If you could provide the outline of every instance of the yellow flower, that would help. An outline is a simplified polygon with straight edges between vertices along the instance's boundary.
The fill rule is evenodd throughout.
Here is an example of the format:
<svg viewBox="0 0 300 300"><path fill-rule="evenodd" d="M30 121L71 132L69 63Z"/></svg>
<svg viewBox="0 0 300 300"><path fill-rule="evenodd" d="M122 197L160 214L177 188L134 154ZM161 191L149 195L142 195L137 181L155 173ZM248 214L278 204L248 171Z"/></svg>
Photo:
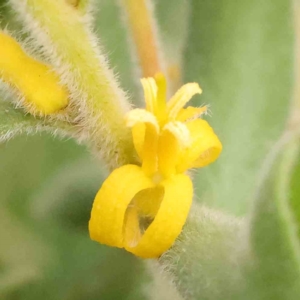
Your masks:
<svg viewBox="0 0 300 300"><path fill-rule="evenodd" d="M185 104L196 94L202 93L197 83L189 83L181 87L170 100L166 103L166 83L162 74L157 74L155 78L146 78L141 80L144 89L146 109L133 109L126 116L126 125L132 128L132 133L134 145L141 162L141 166L131 165L126 165L114 170L104 182L95 199L89 224L90 235L92 239L104 244L125 249L130 252L140 257L149 258L157 257L170 248L181 231L187 217L192 202L193 192L193 186L191 180L184 172L191 168L203 167L216 160L222 149L222 145L210 126L205 120L197 118L207 111L207 107L190 107L184 108Z"/></svg>
<svg viewBox="0 0 300 300"><path fill-rule="evenodd" d="M20 94L24 105L31 114L47 115L55 113L66 107L69 101L69 97L67 89L60 85L60 78L53 72L49 66L29 56L22 48L17 41L2 31L0 31L0 79L16 89Z"/></svg>

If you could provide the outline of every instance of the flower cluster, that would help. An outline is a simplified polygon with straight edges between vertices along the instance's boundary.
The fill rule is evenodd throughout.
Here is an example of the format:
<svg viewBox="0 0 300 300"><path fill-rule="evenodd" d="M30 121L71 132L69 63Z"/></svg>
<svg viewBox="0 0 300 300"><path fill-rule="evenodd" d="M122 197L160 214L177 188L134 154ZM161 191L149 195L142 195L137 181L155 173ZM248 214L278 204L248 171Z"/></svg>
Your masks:
<svg viewBox="0 0 300 300"><path fill-rule="evenodd" d="M206 107L184 107L193 96L202 92L197 83L190 83L183 85L170 100L166 103L166 82L162 74L158 74L153 78L145 78L141 80L144 90L146 109L134 109L127 114L125 120L127 126L132 128L132 135L135 148L141 162L141 166L133 165L126 165L114 170L104 182L95 199L89 224L90 235L92 239L107 245L122 248L138 256L145 258L152 258L157 257L170 248L181 231L187 217L192 202L193 192L193 185L190 178L185 173L188 169L204 167L217 159L222 149L222 145L210 126L207 122L199 117L207 111Z"/></svg>

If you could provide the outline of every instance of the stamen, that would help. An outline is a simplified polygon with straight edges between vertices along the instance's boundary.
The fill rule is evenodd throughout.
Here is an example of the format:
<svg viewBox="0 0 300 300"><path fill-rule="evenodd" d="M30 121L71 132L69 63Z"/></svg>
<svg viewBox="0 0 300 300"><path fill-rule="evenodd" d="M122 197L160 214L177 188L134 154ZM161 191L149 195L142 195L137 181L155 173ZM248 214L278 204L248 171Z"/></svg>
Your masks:
<svg viewBox="0 0 300 300"><path fill-rule="evenodd" d="M125 117L126 126L131 127L139 123L150 123L155 127L157 132L159 131L159 125L154 115L151 113L143 109L133 109L135 110L131 110Z"/></svg>
<svg viewBox="0 0 300 300"><path fill-rule="evenodd" d="M154 78L150 77L152 78L145 78L141 79L141 82L144 90L144 94L146 105L146 109L150 112L155 113L157 104L156 102L157 96L157 86L155 81Z"/></svg>
<svg viewBox="0 0 300 300"><path fill-rule="evenodd" d="M155 79L158 90L157 93L157 108L155 113L160 123L162 123L165 121L166 115L166 106L167 88L166 79L162 73L158 73L155 75Z"/></svg>
<svg viewBox="0 0 300 300"><path fill-rule="evenodd" d="M179 112L192 97L196 94L201 94L202 90L201 89L197 83L188 83L181 87L176 93L170 100L167 105L168 109L168 113L171 120L175 120L176 119Z"/></svg>

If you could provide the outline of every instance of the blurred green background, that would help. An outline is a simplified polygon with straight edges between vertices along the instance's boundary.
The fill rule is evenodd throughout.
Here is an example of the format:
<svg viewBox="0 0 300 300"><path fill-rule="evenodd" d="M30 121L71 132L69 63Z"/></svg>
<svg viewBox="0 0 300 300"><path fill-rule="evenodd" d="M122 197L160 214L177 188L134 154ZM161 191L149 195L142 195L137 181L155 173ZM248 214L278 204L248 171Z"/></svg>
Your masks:
<svg viewBox="0 0 300 300"><path fill-rule="evenodd" d="M100 162L93 158L86 147L78 145L73 140L61 140L45 133L32 136L18 136L8 142L0 143L0 299L12 300L19 299L62 299L66 300L87 299L151 299L151 294L159 295L158 291L151 293L151 277L143 262L124 251L103 246L90 240L87 226L94 197L100 187L105 175ZM122 88L128 92L133 103L142 103L138 71L132 59L129 48L129 40L120 6L118 0L97 0L94 29L101 40L101 44L110 61L110 65L118 75ZM158 11L163 12L159 17L164 30L165 46L173 43L174 48L169 58L174 61L179 60L183 37L174 41L173 24L177 27L176 35L184 36L187 7L185 1L180 1L170 9L166 10L167 2L157 1ZM7 5L7 0L0 0L0 14L1 28L6 28L10 31L20 32L22 26ZM176 14L184 16L178 23Z"/></svg>
<svg viewBox="0 0 300 300"><path fill-rule="evenodd" d="M256 178L261 164L276 139L280 136L288 115L293 83L293 36L291 2L283 0L248 1L224 0L173 0L156 0L156 10L161 32L161 38L167 60L170 64L183 62L184 70L183 75L184 81L198 81L204 90L204 95L195 98L194 103L210 104L213 117L209 119L224 145L223 155L213 166L199 171L195 177L196 199L209 205L236 215L243 215L251 209L251 198L256 186ZM87 299L151 299L152 282L151 275L142 262L124 251L99 245L89 239L87 227L91 205L105 175L100 162L96 161L84 146L80 146L71 140L59 140L48 134L39 134L35 136L19 136L10 141L0 144L0 299L62 299L66 300ZM141 91L138 79L139 74L129 53L128 40L118 0L97 0L99 4L95 17L95 29L108 56L112 67L119 76L121 85L130 95L133 103L141 103ZM0 12L1 26L18 31L22 28L5 5L7 0L0 0L1 6Z"/></svg>
<svg viewBox="0 0 300 300"><path fill-rule="evenodd" d="M99 162L95 160L84 146L80 146L71 140L59 140L48 134L38 134L34 136L19 136L8 142L0 144L0 299L12 300L17 299L123 299L144 299L145 295L143 283L144 268L140 261L123 251L103 246L90 240L87 226L94 197L102 182L104 173ZM120 16L120 8L115 2L107 0L102 2L95 17L99 20L95 25L95 30L103 36L102 42L110 58L112 66L117 73L128 74L121 77L123 87L133 93L137 86L132 75L128 75L131 71L129 53L123 50L127 42ZM2 28L8 25L9 30L18 30L22 28L5 5L7 1L2 1L0 15ZM149 276L145 274L145 282Z"/></svg>

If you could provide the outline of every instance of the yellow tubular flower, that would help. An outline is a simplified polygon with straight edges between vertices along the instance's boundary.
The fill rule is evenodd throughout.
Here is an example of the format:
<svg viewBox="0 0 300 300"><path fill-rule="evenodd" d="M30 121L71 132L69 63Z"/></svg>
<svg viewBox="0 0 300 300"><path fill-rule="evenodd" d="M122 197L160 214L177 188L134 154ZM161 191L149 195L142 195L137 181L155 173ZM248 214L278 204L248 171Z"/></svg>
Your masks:
<svg viewBox="0 0 300 300"><path fill-rule="evenodd" d="M101 243L125 249L139 257L148 258L158 257L170 248L181 231L187 217L192 202L193 192L193 186L189 177L184 174L189 168L203 167L215 161L221 152L223 146L207 122L198 118L207 111L206 107L184 107L193 96L202 92L197 83L189 83L181 87L170 100L166 103L166 83L162 74L158 74L153 78L146 78L141 80L144 90L146 109L134 109L127 114L125 120L127 126L131 127L134 145L141 162L141 166L125 165L113 171L103 184L95 199L89 224L89 229L91 238Z"/></svg>
<svg viewBox="0 0 300 300"><path fill-rule="evenodd" d="M0 30L0 79L17 89L21 94L30 112L45 115L51 114L56 112L67 106L68 102L68 94L66 89L60 85L58 76L51 71L50 67L32 58L26 54L18 43L11 37Z"/></svg>

